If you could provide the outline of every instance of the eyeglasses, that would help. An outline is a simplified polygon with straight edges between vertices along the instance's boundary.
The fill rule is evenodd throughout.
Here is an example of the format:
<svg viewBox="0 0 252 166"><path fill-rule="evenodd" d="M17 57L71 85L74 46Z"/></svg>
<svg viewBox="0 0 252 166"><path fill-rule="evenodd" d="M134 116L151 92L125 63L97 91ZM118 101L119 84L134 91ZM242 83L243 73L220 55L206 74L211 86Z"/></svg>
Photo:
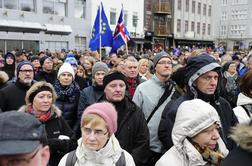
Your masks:
<svg viewBox="0 0 252 166"><path fill-rule="evenodd" d="M0 161L0 166L27 166L31 161L37 154L41 148L41 146L38 146L35 151L33 155L32 153L32 156L27 158L21 158L13 159L9 160L6 164L3 165Z"/></svg>
<svg viewBox="0 0 252 166"><path fill-rule="evenodd" d="M166 64L171 65L173 63L170 61L159 61L158 64L165 65Z"/></svg>
<svg viewBox="0 0 252 166"><path fill-rule="evenodd" d="M109 131L104 132L103 130L95 129L94 130L90 128L84 127L83 126L82 130L84 134L85 135L90 136L93 132L94 136L100 137L105 136L108 132Z"/></svg>
<svg viewBox="0 0 252 166"><path fill-rule="evenodd" d="M19 72L24 73L32 73L34 71L32 70L19 70Z"/></svg>

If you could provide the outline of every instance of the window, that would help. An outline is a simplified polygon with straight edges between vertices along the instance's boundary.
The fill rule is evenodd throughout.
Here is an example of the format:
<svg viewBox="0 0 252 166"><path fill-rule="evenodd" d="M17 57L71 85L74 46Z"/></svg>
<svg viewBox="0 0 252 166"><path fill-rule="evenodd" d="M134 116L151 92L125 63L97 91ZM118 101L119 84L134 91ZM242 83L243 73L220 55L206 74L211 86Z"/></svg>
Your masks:
<svg viewBox="0 0 252 166"><path fill-rule="evenodd" d="M180 10L181 10L182 4L182 0L178 0L178 4L177 9Z"/></svg>
<svg viewBox="0 0 252 166"><path fill-rule="evenodd" d="M20 10L22 11L33 12L35 11L35 3L34 1L36 0L0 0L0 5L1 9L3 7L7 9Z"/></svg>
<svg viewBox="0 0 252 166"><path fill-rule="evenodd" d="M206 16L207 5L205 3L203 6L203 15Z"/></svg>
<svg viewBox="0 0 252 166"><path fill-rule="evenodd" d="M187 24L189 24L187 20L185 22L185 32L188 32L189 31L188 27L189 25Z"/></svg>
<svg viewBox="0 0 252 166"><path fill-rule="evenodd" d="M132 20L132 25L133 27L137 27L138 17L137 15L133 15Z"/></svg>
<svg viewBox="0 0 252 166"><path fill-rule="evenodd" d="M202 35L205 35L206 33L206 23L203 23L202 30Z"/></svg>
<svg viewBox="0 0 252 166"><path fill-rule="evenodd" d="M208 24L208 29L207 27L208 31L208 33L207 31L208 35L211 35L211 26L212 25Z"/></svg>
<svg viewBox="0 0 252 166"><path fill-rule="evenodd" d="M75 48L79 51L85 51L87 48L87 42L86 44L87 40L86 37L75 36Z"/></svg>
<svg viewBox="0 0 252 166"><path fill-rule="evenodd" d="M195 13L195 9L196 3L195 1L192 1L192 13Z"/></svg>
<svg viewBox="0 0 252 166"><path fill-rule="evenodd" d="M18 8L18 0L4 0L4 8L9 9L13 9L17 10Z"/></svg>
<svg viewBox="0 0 252 166"><path fill-rule="evenodd" d="M198 14L201 14L201 4L202 3L198 2Z"/></svg>
<svg viewBox="0 0 252 166"><path fill-rule="evenodd" d="M110 24L112 25L116 25L116 13L115 9L110 9L113 11L110 11Z"/></svg>
<svg viewBox="0 0 252 166"><path fill-rule="evenodd" d="M181 20L179 19L177 19L177 32L181 32Z"/></svg>
<svg viewBox="0 0 252 166"><path fill-rule="evenodd" d="M124 25L127 26L128 24L128 16L127 11L124 11Z"/></svg>
<svg viewBox="0 0 252 166"><path fill-rule="evenodd" d="M211 10L212 6L210 5L209 4L208 11L208 16L211 16L212 8Z"/></svg>
<svg viewBox="0 0 252 166"><path fill-rule="evenodd" d="M186 0L186 12L189 12L189 0Z"/></svg>
<svg viewBox="0 0 252 166"><path fill-rule="evenodd" d="M191 31L194 31L195 29L195 22L193 20L191 23Z"/></svg>
<svg viewBox="0 0 252 166"><path fill-rule="evenodd" d="M200 34L200 22L197 22L197 34Z"/></svg>
<svg viewBox="0 0 252 166"><path fill-rule="evenodd" d="M66 0L44 0L43 3L43 13L45 14L49 14L62 16L66 16Z"/></svg>
<svg viewBox="0 0 252 166"><path fill-rule="evenodd" d="M51 52L60 51L63 49L68 50L68 42L66 41L45 41L45 48L50 50Z"/></svg>
<svg viewBox="0 0 252 166"><path fill-rule="evenodd" d="M74 15L75 13L75 18L85 18L86 14L85 11L86 13L86 0L75 0L75 8Z"/></svg>

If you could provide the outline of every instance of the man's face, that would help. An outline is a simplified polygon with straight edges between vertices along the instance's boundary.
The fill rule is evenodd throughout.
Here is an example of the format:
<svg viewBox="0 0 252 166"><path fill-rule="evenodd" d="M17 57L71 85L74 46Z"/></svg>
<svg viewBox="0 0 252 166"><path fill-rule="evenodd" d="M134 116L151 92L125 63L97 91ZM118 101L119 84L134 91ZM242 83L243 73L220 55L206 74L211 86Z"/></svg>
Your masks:
<svg viewBox="0 0 252 166"><path fill-rule="evenodd" d="M39 68L40 67L40 63L39 60L35 60L31 63L33 64L35 68Z"/></svg>
<svg viewBox="0 0 252 166"><path fill-rule="evenodd" d="M126 61L125 64L125 72L127 77L130 78L136 78L138 74L138 62Z"/></svg>
<svg viewBox="0 0 252 166"><path fill-rule="evenodd" d="M33 79L34 75L34 71L31 65L26 64L24 65L20 68L18 77L20 82L24 84L30 85Z"/></svg>
<svg viewBox="0 0 252 166"><path fill-rule="evenodd" d="M47 166L49 160L50 154L49 147L47 146L42 147L41 145L37 147L33 152L24 154L14 155L0 156L0 165L3 166L40 166Z"/></svg>
<svg viewBox="0 0 252 166"><path fill-rule="evenodd" d="M108 84L107 85L104 90L105 95L107 100L111 102L119 102L123 100L125 95L126 87L126 85L124 81L120 80L114 80L112 81Z"/></svg>
<svg viewBox="0 0 252 166"><path fill-rule="evenodd" d="M172 62L170 58L163 58L159 60L155 68L156 73L154 73L158 76L156 77L168 78L172 73Z"/></svg>
<svg viewBox="0 0 252 166"><path fill-rule="evenodd" d="M203 93L210 95L214 94L215 91L217 87L219 75L216 71L210 71L208 72L207 72L199 77L199 78L195 80L193 84Z"/></svg>
<svg viewBox="0 0 252 166"><path fill-rule="evenodd" d="M42 66L44 71L52 71L53 69L53 61L49 58L47 58L44 62L43 66Z"/></svg>

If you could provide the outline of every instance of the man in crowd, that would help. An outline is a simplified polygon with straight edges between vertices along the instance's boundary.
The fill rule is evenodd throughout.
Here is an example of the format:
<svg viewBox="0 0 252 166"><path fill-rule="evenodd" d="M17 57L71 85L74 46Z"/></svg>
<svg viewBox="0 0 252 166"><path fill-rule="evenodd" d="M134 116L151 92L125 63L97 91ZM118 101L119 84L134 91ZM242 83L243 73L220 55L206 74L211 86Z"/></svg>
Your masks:
<svg viewBox="0 0 252 166"><path fill-rule="evenodd" d="M34 68L31 62L27 61L23 61L19 63L16 69L17 74L16 75L17 77L15 81L11 82L4 88L0 90L0 108L1 108L3 112L12 110L16 110L21 106L25 104L25 98L26 92L31 86L35 81L34 80Z"/></svg>
<svg viewBox="0 0 252 166"><path fill-rule="evenodd" d="M0 114L0 132L1 130L0 139L0 166L13 166L17 165L24 166L47 166L49 159L50 155L49 148L46 144L47 140L46 139L46 134L44 126L33 116L27 113L20 112L14 111L5 112Z"/></svg>
<svg viewBox="0 0 252 166"><path fill-rule="evenodd" d="M133 156L136 166L146 166L148 157L149 147L149 133L145 118L143 113L125 94L127 86L127 82L126 78L122 73L118 72L114 72L105 76L103 80L103 86L105 87L104 91L105 95L102 99L107 101L111 103L115 106L118 113L118 120L117 118L118 128L115 134L122 148L129 152Z"/></svg>
<svg viewBox="0 0 252 166"><path fill-rule="evenodd" d="M220 135L229 150L233 149L235 145L233 141L228 137L230 128L236 124L237 120L231 107L227 100L219 96L219 86L221 77L220 72L220 66L213 57L205 53L201 53L199 56L191 57L188 61L185 72L185 78L186 86L187 90L185 95L181 97L174 101L169 102L166 106L163 112L159 127L159 138L163 144L166 151L173 145L171 137L171 134L176 115L177 110L180 104L184 101L193 99L198 98L210 104L215 108L217 112L220 117L221 122L221 126Z"/></svg>
<svg viewBox="0 0 252 166"><path fill-rule="evenodd" d="M162 155L161 151L162 149L162 144L158 138L158 128L162 113L166 105L171 99L171 97L175 90L174 91L173 83L170 79L172 72L172 60L167 53L163 51L159 53L154 57L153 61L155 72L154 76L149 80L144 82L138 86L133 97L133 100L138 107L143 111L148 124L150 135L150 152L149 163L148 161L149 166L153 166L156 162ZM161 98L163 98L163 102L158 105Z"/></svg>

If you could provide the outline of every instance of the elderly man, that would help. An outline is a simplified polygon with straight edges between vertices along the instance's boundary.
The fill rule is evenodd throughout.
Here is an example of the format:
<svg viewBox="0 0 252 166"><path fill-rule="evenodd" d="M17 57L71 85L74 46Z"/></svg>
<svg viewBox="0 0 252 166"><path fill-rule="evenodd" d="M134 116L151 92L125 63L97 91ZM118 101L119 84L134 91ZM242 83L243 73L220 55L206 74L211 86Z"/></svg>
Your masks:
<svg viewBox="0 0 252 166"><path fill-rule="evenodd" d="M50 155L49 148L46 144L47 140L46 139L46 134L44 126L33 116L29 114L20 112L13 111L9 111L0 114L0 133L1 131L0 138L0 165L3 166L47 166L49 159Z"/></svg>
<svg viewBox="0 0 252 166"><path fill-rule="evenodd" d="M16 110L20 107L25 104L25 100L24 99L27 91L35 81L33 80L34 76L34 68L31 62L27 61L23 61L19 63L16 69L17 73L17 77L15 81L11 82L4 88L0 90L0 108L1 108L3 112L12 110Z"/></svg>
<svg viewBox="0 0 252 166"><path fill-rule="evenodd" d="M163 112L159 127L159 138L164 146L165 150L168 150L173 144L171 137L171 134L176 115L177 110L180 105L183 101L190 100L197 98L202 100L208 103L213 106L216 110L220 118L221 124L220 136L221 136L228 149L231 150L235 145L233 141L228 137L229 133L230 127L234 126L237 122L237 120L231 107L227 100L219 96L220 70L220 66L213 57L205 53L201 53L200 55L190 58L187 64L185 72L185 79L187 90L185 95L179 98L173 102L168 103L165 108Z"/></svg>
<svg viewBox="0 0 252 166"><path fill-rule="evenodd" d="M154 57L153 61L155 72L154 76L151 79L144 82L138 86L133 97L133 100L138 107L143 111L148 124L150 135L150 151L151 157L149 157L149 163L148 161L149 166L153 166L156 162L162 155L161 151L163 146L158 138L158 128L161 117L161 115L166 104L170 101L173 94L175 90L172 82L170 78L172 71L172 58L164 51L159 53Z"/></svg>
<svg viewBox="0 0 252 166"><path fill-rule="evenodd" d="M121 72L117 72L106 75L103 80L103 86L105 87L104 92L105 94L102 99L111 103L115 106L118 113L118 120L117 118L118 127L117 131L115 135L119 141L121 147L130 153L134 159L136 166L146 166L148 157L149 147L149 133L145 118L143 112L125 95L127 84L126 78Z"/></svg>

